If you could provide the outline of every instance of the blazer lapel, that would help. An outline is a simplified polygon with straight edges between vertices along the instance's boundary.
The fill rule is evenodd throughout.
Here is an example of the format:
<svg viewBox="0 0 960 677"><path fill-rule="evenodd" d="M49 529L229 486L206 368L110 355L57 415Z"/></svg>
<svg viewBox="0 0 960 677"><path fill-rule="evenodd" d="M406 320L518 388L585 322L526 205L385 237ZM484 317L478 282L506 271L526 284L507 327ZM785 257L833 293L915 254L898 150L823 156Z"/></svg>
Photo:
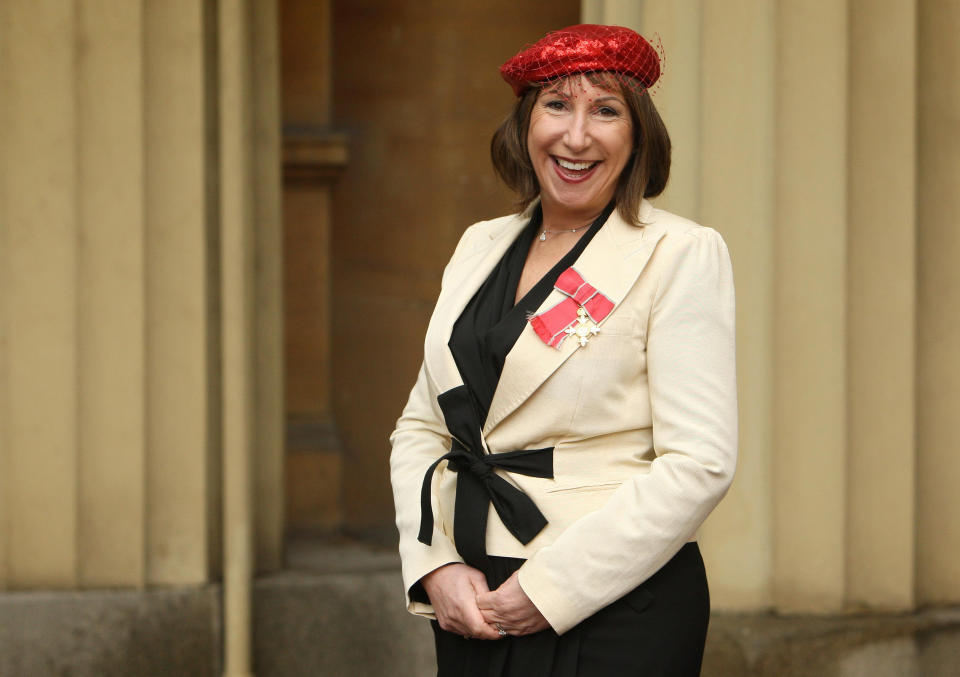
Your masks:
<svg viewBox="0 0 960 677"><path fill-rule="evenodd" d="M425 340L425 358L428 373L439 393L464 384L448 344L453 325L467 304L529 220L531 214L527 211L502 220L488 229L477 233L464 245L470 247L450 270L427 329Z"/></svg>
<svg viewBox="0 0 960 677"><path fill-rule="evenodd" d="M664 232L662 227L650 222L653 207L645 200L640 211L641 222L647 224L640 227L633 226L622 220L616 210L573 265L583 278L611 300L615 307L608 317L612 316L641 273ZM580 346L576 340L565 340L558 349L545 344L528 323L507 358L483 430L484 436L532 395ZM555 289L536 312L543 312L562 300L565 296ZM599 323L602 333L603 321Z"/></svg>

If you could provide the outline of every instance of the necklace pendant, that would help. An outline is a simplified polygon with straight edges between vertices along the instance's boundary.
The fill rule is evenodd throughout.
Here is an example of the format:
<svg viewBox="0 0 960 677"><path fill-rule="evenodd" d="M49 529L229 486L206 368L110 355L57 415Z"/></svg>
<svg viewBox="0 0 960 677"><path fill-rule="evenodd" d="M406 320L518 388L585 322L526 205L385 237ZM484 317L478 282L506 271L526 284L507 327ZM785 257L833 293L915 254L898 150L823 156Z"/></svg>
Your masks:
<svg viewBox="0 0 960 677"><path fill-rule="evenodd" d="M539 239L541 242L546 240L546 231L544 230L540 233L539 238Z"/></svg>

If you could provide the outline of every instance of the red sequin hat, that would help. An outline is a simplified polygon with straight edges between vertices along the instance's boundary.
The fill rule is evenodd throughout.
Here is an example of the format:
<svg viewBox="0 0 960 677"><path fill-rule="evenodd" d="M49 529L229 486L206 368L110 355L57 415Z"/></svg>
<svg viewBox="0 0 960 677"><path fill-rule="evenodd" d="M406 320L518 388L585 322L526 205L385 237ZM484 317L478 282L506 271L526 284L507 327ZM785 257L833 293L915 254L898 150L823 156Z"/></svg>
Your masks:
<svg viewBox="0 0 960 677"><path fill-rule="evenodd" d="M634 87L638 84L644 89L651 88L661 75L661 59L656 49L645 39L633 30L618 26L583 24L569 27L550 33L534 44L524 49L501 66L500 73L518 97L531 87L574 74L597 71L612 72L631 79Z"/></svg>

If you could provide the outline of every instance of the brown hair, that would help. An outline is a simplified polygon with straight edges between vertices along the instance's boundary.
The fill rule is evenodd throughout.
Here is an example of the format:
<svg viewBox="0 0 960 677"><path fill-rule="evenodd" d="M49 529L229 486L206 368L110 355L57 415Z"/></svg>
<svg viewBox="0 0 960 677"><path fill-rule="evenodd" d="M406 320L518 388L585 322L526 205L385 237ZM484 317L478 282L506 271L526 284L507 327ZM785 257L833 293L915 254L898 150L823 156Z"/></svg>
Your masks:
<svg viewBox="0 0 960 677"><path fill-rule="evenodd" d="M630 224L639 225L638 214L642 198L658 196L665 188L669 175L671 156L671 143L667 130L646 89L624 76L605 72L592 72L583 74L591 83L622 95L629 110L633 127L633 146L631 155L618 180L614 198L621 217ZM532 109L543 86L552 82L531 88L518 98L511 112L494 133L491 142L491 157L495 171L508 187L517 194L519 210L525 210L539 195L540 187L527 150L527 137Z"/></svg>

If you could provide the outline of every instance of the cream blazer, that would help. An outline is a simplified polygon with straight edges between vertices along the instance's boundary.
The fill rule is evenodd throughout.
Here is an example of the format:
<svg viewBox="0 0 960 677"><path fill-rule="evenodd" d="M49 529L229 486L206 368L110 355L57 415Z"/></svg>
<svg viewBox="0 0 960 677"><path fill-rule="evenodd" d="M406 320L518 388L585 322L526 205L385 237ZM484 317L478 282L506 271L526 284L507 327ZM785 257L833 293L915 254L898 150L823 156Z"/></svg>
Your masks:
<svg viewBox="0 0 960 677"><path fill-rule="evenodd" d="M529 495L550 523L525 547L509 533L491 505L486 538L488 554L528 559L518 572L520 585L557 633L561 634L643 582L662 566L688 541L726 492L735 470L737 447L737 404L735 374L734 286L728 250L717 232L642 202L639 227L628 224L615 211L573 265L584 279L616 304L585 347L570 338L556 348L546 345L528 324L507 357L481 437L489 453L554 446L554 479L543 479L496 471ZM405 590L443 564L462 561L452 541L456 474L442 462L433 477L434 533L429 547L418 541L421 482L429 465L450 449L451 440L437 404L437 395L463 383L447 344L454 321L528 221L528 212L474 224L465 232L443 274L441 292L426 333L424 362L392 437L391 470ZM409 611L433 618L433 607L408 599ZM542 312L565 298L555 288L538 312Z"/></svg>

